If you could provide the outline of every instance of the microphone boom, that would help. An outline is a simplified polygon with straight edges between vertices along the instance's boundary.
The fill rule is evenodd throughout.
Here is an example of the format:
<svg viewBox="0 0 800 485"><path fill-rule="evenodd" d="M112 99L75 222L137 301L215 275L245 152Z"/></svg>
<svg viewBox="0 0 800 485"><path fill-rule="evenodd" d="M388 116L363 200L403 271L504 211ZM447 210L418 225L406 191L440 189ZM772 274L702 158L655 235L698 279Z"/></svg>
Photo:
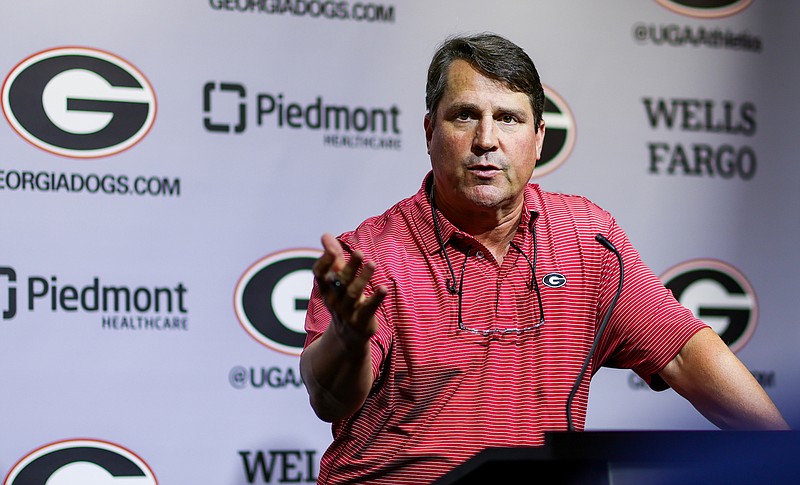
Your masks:
<svg viewBox="0 0 800 485"><path fill-rule="evenodd" d="M612 243L601 234L597 234L594 239L617 256L620 275L616 292L598 330L592 345L585 359L567 400L566 407L566 411L567 427L568 431L574 431L574 425L572 421L572 402L579 388L589 364L600 341L621 293L624 279L624 272L622 256Z"/></svg>

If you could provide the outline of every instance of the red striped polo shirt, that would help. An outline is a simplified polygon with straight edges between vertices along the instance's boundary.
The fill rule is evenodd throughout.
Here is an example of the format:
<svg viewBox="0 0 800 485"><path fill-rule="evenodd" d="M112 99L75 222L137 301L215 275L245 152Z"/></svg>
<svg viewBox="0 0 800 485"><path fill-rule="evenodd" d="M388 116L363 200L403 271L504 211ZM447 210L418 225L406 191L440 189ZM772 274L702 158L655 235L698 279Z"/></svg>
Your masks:
<svg viewBox="0 0 800 485"><path fill-rule="evenodd" d="M425 182L418 193L339 237L348 252L357 249L378 266L370 284L386 286L390 291L378 310L379 330L372 338L373 388L363 407L349 418L333 423L333 442L322 458L318 483L431 483L484 448L542 445L545 431L566 430L565 403L619 283L618 259L594 239L599 232L607 237L622 254L626 274L623 291L588 371L592 374L601 366L632 369L647 381L664 367L703 324L677 302L639 256L611 215L585 198L542 191L536 184L527 185L524 194L525 209L513 242L524 254L510 248L500 266L486 248L437 213L440 230L458 284L462 288L461 309L463 326L478 330L526 329L535 326L541 316L535 291L531 289L531 264L535 258L535 274L541 293L545 322L534 330L485 335L458 329L459 298L446 289L451 276L436 235ZM320 336L331 319L315 285L306 318L307 344ZM590 379L585 378L571 408L576 429L584 428ZM532 230L536 232L536 255Z"/></svg>

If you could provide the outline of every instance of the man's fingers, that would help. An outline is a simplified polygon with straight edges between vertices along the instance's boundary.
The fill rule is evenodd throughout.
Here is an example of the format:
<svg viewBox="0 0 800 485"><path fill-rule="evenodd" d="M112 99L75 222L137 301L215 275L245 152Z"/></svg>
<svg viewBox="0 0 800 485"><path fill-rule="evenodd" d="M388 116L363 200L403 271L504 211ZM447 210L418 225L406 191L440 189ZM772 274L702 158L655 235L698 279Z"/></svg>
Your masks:
<svg viewBox="0 0 800 485"><path fill-rule="evenodd" d="M330 252L336 255L342 255L343 251L340 243L336 237L329 233L324 233L321 237L321 241L323 248L324 252Z"/></svg>
<svg viewBox="0 0 800 485"><path fill-rule="evenodd" d="M378 286L372 294L362 302L358 309L356 316L355 326L362 330L362 331L371 335L377 332L377 323L374 317L376 312L387 293L387 289L382 286Z"/></svg>
<svg viewBox="0 0 800 485"><path fill-rule="evenodd" d="M345 265L344 254L341 245L337 239L330 234L327 233L322 236L323 253L313 265L312 270L322 294L324 295L328 294L334 285L334 290L339 292L337 282L339 278L337 274Z"/></svg>
<svg viewBox="0 0 800 485"><path fill-rule="evenodd" d="M345 263L343 250L341 244L333 235L327 233L322 236L321 240L323 248L323 255L317 261L314 266L315 275L319 278L323 277L330 271L338 272L344 267Z"/></svg>
<svg viewBox="0 0 800 485"><path fill-rule="evenodd" d="M368 263L359 269L364 256L359 252L355 252L346 266L338 275L339 291L337 297L339 304L339 309L347 315L353 315L355 308L363 299L363 291L373 274L375 267L374 263Z"/></svg>
<svg viewBox="0 0 800 485"><path fill-rule="evenodd" d="M331 274L335 274L346 286L353 280L363 262L363 253L356 251L351 254L348 261L345 260L344 251L341 244L335 237L327 233L322 236L323 253L315 263L312 269L316 277L321 280L328 280L329 284L333 279Z"/></svg>
<svg viewBox="0 0 800 485"><path fill-rule="evenodd" d="M346 288L345 296L347 297L347 303L353 305L359 302L363 299L363 292L372 276L375 269L375 264L371 262L367 262L361 269Z"/></svg>
<svg viewBox="0 0 800 485"><path fill-rule="evenodd" d="M363 254L359 251L354 251L351 255L349 260L345 266L339 271L338 275L341 281L347 286L354 281L363 262Z"/></svg>
<svg viewBox="0 0 800 485"><path fill-rule="evenodd" d="M333 236L327 233L322 236L323 254L314 264L313 271L323 298L336 320L347 325L360 332L371 335L376 331L374 316L387 291L384 287L378 286L370 297L364 297L364 291L377 268L373 262L364 263L364 254L360 251L353 251L346 260L341 243Z"/></svg>

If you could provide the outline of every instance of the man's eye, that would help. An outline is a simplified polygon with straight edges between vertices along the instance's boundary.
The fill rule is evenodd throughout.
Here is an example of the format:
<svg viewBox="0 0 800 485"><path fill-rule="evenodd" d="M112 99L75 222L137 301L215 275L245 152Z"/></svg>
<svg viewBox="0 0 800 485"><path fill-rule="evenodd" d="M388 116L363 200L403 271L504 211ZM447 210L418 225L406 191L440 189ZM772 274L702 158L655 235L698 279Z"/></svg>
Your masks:
<svg viewBox="0 0 800 485"><path fill-rule="evenodd" d="M456 118L460 120L466 120L470 119L471 116L469 112L461 112L457 114Z"/></svg>
<svg viewBox="0 0 800 485"><path fill-rule="evenodd" d="M516 118L514 116L510 115L504 115L500 117L502 122L507 124L511 124L516 122Z"/></svg>

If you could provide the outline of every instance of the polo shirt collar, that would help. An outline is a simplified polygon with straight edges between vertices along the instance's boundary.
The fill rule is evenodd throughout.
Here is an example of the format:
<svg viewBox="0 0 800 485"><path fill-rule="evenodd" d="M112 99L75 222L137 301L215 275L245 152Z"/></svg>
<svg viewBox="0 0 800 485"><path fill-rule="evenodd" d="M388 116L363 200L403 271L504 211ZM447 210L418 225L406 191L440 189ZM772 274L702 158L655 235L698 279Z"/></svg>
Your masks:
<svg viewBox="0 0 800 485"><path fill-rule="evenodd" d="M431 210L432 209L429 196L433 179L432 170L425 177L419 190L412 199L411 214L420 239L426 250L429 254L433 254L441 250L441 246L437 238ZM533 219L537 218L540 212L540 197L538 184L528 184L524 191L524 209L516 238L521 236L527 239L527 233ZM452 237L472 237L457 228L437 210L436 211L439 228L442 240L446 245Z"/></svg>

